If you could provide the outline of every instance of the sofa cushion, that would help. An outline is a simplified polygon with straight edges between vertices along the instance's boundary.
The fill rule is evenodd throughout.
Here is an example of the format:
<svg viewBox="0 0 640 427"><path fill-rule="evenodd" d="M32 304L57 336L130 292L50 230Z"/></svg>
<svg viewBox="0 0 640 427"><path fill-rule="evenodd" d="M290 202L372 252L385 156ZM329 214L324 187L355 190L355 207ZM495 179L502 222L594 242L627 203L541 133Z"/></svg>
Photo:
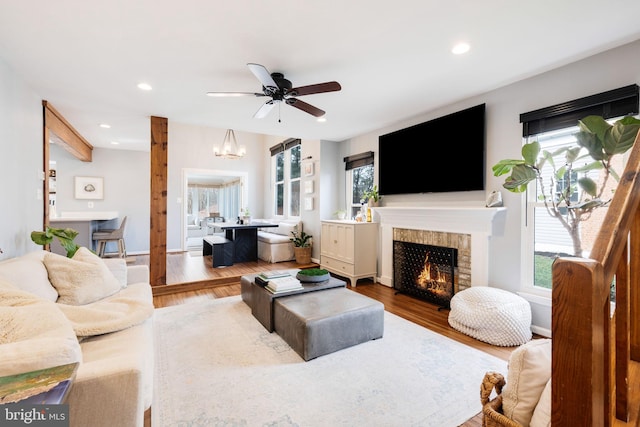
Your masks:
<svg viewBox="0 0 640 427"><path fill-rule="evenodd" d="M49 301L55 302L58 298L58 294L56 290L49 281L47 270L43 263L44 255L48 252L41 250L37 251L31 252L21 256L0 262L0 278L12 284L21 290L29 292Z"/></svg>
<svg viewBox="0 0 640 427"><path fill-rule="evenodd" d="M82 305L97 301L113 294L122 288L121 284L101 259L86 248L82 246L71 259L54 253L45 253L44 262L51 282L58 292L59 297L57 302L72 305Z"/></svg>
<svg viewBox="0 0 640 427"><path fill-rule="evenodd" d="M294 244L290 240L291 237L286 236L263 231L258 231L258 241L271 244L276 244L289 243Z"/></svg>
<svg viewBox="0 0 640 427"><path fill-rule="evenodd" d="M504 415L513 420L518 422L524 426L529 426L534 410L538 404L544 388L551 377L551 339L536 339L522 345L513 351L509 359L507 381L502 393Z"/></svg>
<svg viewBox="0 0 640 427"><path fill-rule="evenodd" d="M81 361L82 357L80 346L71 325L55 303L38 297L28 292L2 285L0 289L0 348L0 377L18 374Z"/></svg>

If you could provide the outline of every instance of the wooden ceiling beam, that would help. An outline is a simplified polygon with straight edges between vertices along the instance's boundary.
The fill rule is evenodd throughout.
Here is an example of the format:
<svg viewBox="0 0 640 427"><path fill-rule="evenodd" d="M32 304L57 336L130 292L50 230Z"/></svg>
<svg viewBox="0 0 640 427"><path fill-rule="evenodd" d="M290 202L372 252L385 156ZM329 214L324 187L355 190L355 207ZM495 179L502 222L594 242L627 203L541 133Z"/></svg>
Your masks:
<svg viewBox="0 0 640 427"><path fill-rule="evenodd" d="M61 146L70 153L81 161L88 162L92 162L92 153L93 147L58 111L45 100L42 101L44 112L44 125L49 131L50 140Z"/></svg>

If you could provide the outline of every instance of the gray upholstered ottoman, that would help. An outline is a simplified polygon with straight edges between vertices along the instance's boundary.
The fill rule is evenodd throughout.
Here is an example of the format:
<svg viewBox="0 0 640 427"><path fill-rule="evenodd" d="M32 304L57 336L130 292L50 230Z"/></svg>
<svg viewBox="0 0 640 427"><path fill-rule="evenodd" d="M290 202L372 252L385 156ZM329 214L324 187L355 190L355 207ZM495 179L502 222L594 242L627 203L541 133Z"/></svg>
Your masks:
<svg viewBox="0 0 640 427"><path fill-rule="evenodd" d="M274 330L306 361L383 336L384 322L384 305L376 300L343 288L339 288L279 298L273 302Z"/></svg>

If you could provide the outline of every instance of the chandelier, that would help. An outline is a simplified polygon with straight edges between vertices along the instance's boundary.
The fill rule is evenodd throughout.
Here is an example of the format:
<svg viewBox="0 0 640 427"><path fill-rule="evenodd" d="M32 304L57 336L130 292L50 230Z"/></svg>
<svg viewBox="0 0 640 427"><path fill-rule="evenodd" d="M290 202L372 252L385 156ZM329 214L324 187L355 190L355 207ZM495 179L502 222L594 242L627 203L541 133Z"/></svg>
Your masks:
<svg viewBox="0 0 640 427"><path fill-rule="evenodd" d="M228 159L237 159L241 158L246 154L246 150L244 146L238 146L238 144L233 129L228 129L225 134L225 136L221 147L214 145L213 150L214 154L218 157L222 157Z"/></svg>

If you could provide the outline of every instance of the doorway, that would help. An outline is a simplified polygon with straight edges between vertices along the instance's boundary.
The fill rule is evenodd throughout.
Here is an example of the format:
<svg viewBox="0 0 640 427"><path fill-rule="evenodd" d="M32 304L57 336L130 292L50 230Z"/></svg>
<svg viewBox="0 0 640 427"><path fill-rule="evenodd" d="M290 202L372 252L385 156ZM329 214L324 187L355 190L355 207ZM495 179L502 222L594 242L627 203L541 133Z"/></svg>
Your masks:
<svg viewBox="0 0 640 427"><path fill-rule="evenodd" d="M235 171L183 168L182 173L182 196L183 206L181 218L182 228L181 238L183 251L196 251L202 249L202 237L216 233L215 224L221 222L234 222L245 205L247 198L247 189L248 173Z"/></svg>

